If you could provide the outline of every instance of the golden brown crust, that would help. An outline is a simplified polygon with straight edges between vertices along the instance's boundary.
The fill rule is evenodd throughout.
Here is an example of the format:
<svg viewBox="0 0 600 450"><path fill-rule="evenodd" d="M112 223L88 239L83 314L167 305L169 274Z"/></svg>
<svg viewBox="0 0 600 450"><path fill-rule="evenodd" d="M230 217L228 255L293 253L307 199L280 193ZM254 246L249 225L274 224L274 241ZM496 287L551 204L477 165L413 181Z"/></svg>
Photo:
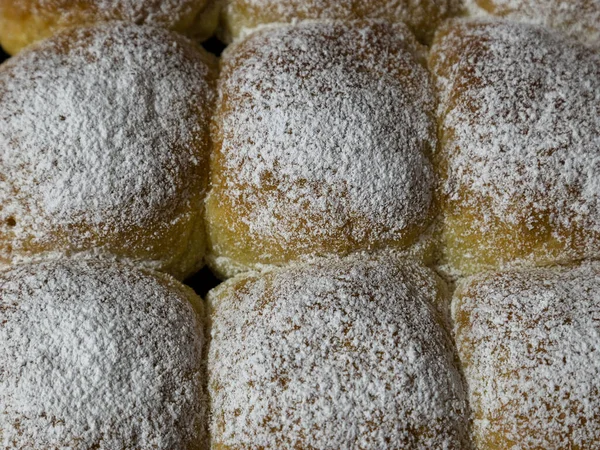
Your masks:
<svg viewBox="0 0 600 450"><path fill-rule="evenodd" d="M363 0L359 1L345 0L229 0L223 9L222 18L222 33L225 40L229 42L241 36L248 30L264 25L275 23L290 23L305 20L316 20L325 19L329 20L352 21L364 19L373 19L406 23L421 41L426 42L431 38L435 29L446 18L460 14L462 2L455 0L420 0L416 1L400 0Z"/></svg>

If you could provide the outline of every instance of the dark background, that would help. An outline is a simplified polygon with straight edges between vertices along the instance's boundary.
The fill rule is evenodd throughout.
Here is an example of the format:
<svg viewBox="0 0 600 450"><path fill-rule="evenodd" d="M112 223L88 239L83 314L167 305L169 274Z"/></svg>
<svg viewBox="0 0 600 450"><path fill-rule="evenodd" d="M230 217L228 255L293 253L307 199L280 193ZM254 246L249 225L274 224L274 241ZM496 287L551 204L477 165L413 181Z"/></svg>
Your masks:
<svg viewBox="0 0 600 450"><path fill-rule="evenodd" d="M209 290L219 284L219 281L206 267L199 272L185 281L185 283L194 289L200 296L204 297ZM203 44L204 48L208 51L218 56L219 56L225 47L217 38L211 38ZM0 63L1 63L10 57L0 48Z"/></svg>
<svg viewBox="0 0 600 450"><path fill-rule="evenodd" d="M193 276L184 281L184 283L193 288L197 294L204 298L208 291L217 286L220 282L212 273L209 269L205 267L205 268Z"/></svg>
<svg viewBox="0 0 600 450"><path fill-rule="evenodd" d="M226 47L224 43L223 43L215 37L212 37L203 43L202 45L207 51L216 55L216 56L220 56L222 52L225 48Z"/></svg>

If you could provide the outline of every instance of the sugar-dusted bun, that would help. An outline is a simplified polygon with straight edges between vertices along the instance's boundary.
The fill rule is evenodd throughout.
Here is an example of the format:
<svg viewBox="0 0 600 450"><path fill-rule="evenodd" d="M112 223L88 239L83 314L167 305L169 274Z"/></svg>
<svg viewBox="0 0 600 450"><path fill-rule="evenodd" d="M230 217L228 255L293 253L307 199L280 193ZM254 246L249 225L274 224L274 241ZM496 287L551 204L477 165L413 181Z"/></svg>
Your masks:
<svg viewBox="0 0 600 450"><path fill-rule="evenodd" d="M261 25L279 23L291 23L304 20L332 20L351 21L365 19L373 19L406 23L421 41L430 39L435 29L443 19L459 14L462 8L462 0L349 0L226 0L222 13L222 31L224 40L230 41L244 35L248 31Z"/></svg>
<svg viewBox="0 0 600 450"><path fill-rule="evenodd" d="M489 273L460 281L453 304L457 344L469 390L474 419L473 432L476 447L481 450L504 449L599 449L600 443L600 263L592 263L573 268L531 269L521 272Z"/></svg>
<svg viewBox="0 0 600 450"><path fill-rule="evenodd" d="M471 0L467 0L476 5L484 12L490 15L502 17L512 20L533 23L557 29L594 46L600 46L600 0Z"/></svg>
<svg viewBox="0 0 600 450"><path fill-rule="evenodd" d="M542 265L600 256L600 84L600 54L561 35L531 25L479 21L452 21L439 31L431 51L430 64L437 78L441 100L441 151L438 162L441 184L444 221L443 246L449 265L453 270L465 273L517 264Z"/></svg>
<svg viewBox="0 0 600 450"><path fill-rule="evenodd" d="M378 260L353 260L333 260L272 270L260 275L241 275L228 281L209 293L211 336L209 355L209 392L212 410L211 435L213 448L221 450L334 448L345 449L403 448L418 449L469 449L466 434L466 396L456 364L451 340L433 303L443 301L447 293L442 282L430 271L414 263L390 259Z"/></svg>
<svg viewBox="0 0 600 450"><path fill-rule="evenodd" d="M0 0L0 43L8 53L15 54L25 47L36 41L49 37L63 29L75 26L85 26L107 21L118 20L131 23L151 25L176 31L202 39L209 37L214 32L218 21L220 0Z"/></svg>
<svg viewBox="0 0 600 450"><path fill-rule="evenodd" d="M416 241L432 217L433 171L429 156L436 143L433 87L423 61L423 50L404 25L375 22L358 22L349 25L340 23L304 23L300 25L261 30L227 49L223 59L218 101L213 130L214 151L211 162L211 188L207 198L210 262L224 276L260 264L277 264L317 254L342 254L385 247L406 248Z"/></svg>
<svg viewBox="0 0 600 450"><path fill-rule="evenodd" d="M208 125L212 105L215 73L212 57L182 37L154 28L116 23L68 30L7 61L0 69L0 265L29 259L82 254L99 254L131 260L182 278L197 269L201 262L205 246L203 203L208 167L209 134Z"/></svg>
<svg viewBox="0 0 600 450"><path fill-rule="evenodd" d="M129 266L99 262L71 261L17 266L0 274L0 447L7 449L44 449L73 448L106 450L113 449L166 449L197 450L206 448L207 401L204 387L203 354L202 304L193 292L168 276L135 269Z"/></svg>

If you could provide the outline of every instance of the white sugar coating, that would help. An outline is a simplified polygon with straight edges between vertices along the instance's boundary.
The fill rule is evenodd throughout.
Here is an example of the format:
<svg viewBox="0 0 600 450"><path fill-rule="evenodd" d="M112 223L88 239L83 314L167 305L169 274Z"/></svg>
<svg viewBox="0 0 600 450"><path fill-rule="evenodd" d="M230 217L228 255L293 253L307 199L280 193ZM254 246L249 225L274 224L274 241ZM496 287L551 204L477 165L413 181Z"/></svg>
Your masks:
<svg viewBox="0 0 600 450"><path fill-rule="evenodd" d="M186 449L202 448L207 414L202 363L204 339L200 319L192 304L194 293L166 276L139 271L127 266L89 262L52 263L19 266L0 274L0 446L9 449L42 448L74 448L119 449L129 448Z"/></svg>
<svg viewBox="0 0 600 450"><path fill-rule="evenodd" d="M250 240L274 240L286 247L310 248L316 239L325 241L343 229L347 241L370 245L405 237L411 230L424 224L430 212L434 178L429 156L436 143L432 112L435 108L430 77L422 64L423 52L404 26L372 22L351 24L306 22L298 26L262 29L244 41L228 48L224 56L215 128L218 141L218 168L212 179L212 195L231 204L237 221L245 227ZM307 232L298 232L299 223Z"/></svg>
<svg viewBox="0 0 600 450"><path fill-rule="evenodd" d="M454 150L459 152L449 162L449 177L443 187L445 194L454 199L459 196L459 190L466 187L493 200L489 212L515 223L528 213L527 208L513 208L518 199L537 209L555 208L563 213L556 220L587 221L589 227L600 231L600 83L600 56L592 51L539 28L526 25L490 22L486 27L462 29L483 50L466 48L460 59L451 69L453 78L440 80L442 96L448 102L448 95L461 95L458 105L444 113L443 129L452 132ZM479 81L463 89L453 87L467 70ZM454 45L452 38L441 42L437 52L445 53L444 45ZM439 107L443 111L449 104L445 102Z"/></svg>
<svg viewBox="0 0 600 450"><path fill-rule="evenodd" d="M535 26L497 21L467 21L453 21L448 26L449 34L437 40L431 52L437 56L434 68L438 75L441 102L439 106L445 143L444 156L447 160L446 176L441 188L449 202L474 208L483 219L482 230L496 222L510 225L522 224L528 229L536 228L540 216L545 214L552 230L576 228L600 233L600 86L600 57L598 53L560 35ZM442 74L437 67L449 64ZM585 250L590 256L598 248Z"/></svg>
<svg viewBox="0 0 600 450"><path fill-rule="evenodd" d="M8 61L0 71L0 103L2 107L0 145L3 151L2 169L7 180L2 180L1 201L5 214L20 213L11 209L19 203L30 203L33 215L40 215L57 223L71 223L81 218L88 222L119 229L131 222L143 223L166 211L166 215L187 198L173 198L174 187L185 186L183 192L189 196L197 180L191 179L201 161L193 145L195 136L201 134L208 118L189 114L205 105L210 92L206 78L209 70L200 60L188 60L181 45L191 45L169 33L150 28L120 24L80 30L69 35L74 43L66 53L59 48L64 43L60 36ZM26 218L16 217L17 224Z"/></svg>
<svg viewBox="0 0 600 450"><path fill-rule="evenodd" d="M21 238L28 238L41 243L52 238L58 229L70 228L71 240L75 246L90 239L90 229L97 242L113 239L133 227L155 226L163 230L182 219L181 212L199 208L207 170L208 145L206 136L213 93L209 63L213 61L192 43L167 31L121 23L74 29L54 37L9 60L0 67L0 202L3 233L17 235L13 248L18 251Z"/></svg>
<svg viewBox="0 0 600 450"><path fill-rule="evenodd" d="M488 13L505 17L512 20L517 20L545 26L555 28L594 46L600 46L600 0L571 0L567 1L559 0L467 0L467 4L477 4Z"/></svg>
<svg viewBox="0 0 600 450"><path fill-rule="evenodd" d="M363 448L410 448L417 449L466 448L466 408L465 395L449 337L431 303L444 296L441 283L432 272L411 262L383 261L350 259L326 261L312 265L294 265L260 275L247 275L232 279L209 293L208 300L211 307L211 341L209 353L209 392L212 407L211 432L213 444L225 448Z"/></svg>
<svg viewBox="0 0 600 450"><path fill-rule="evenodd" d="M497 446L484 448L597 448L600 434L600 263L590 263L574 268L532 269L521 272L509 272L483 275L459 281L453 304L453 313L457 323L456 340L469 387L471 403L474 414L474 434L478 443L495 442Z"/></svg>

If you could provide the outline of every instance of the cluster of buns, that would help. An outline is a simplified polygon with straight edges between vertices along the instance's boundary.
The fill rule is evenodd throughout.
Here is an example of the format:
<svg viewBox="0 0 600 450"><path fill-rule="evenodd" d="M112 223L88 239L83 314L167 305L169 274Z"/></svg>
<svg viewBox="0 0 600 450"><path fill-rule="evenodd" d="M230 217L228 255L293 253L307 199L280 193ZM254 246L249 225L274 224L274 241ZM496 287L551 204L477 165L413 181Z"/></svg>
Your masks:
<svg viewBox="0 0 600 450"><path fill-rule="evenodd" d="M1 448L160 449L560 449L600 449L600 107L600 0L362 0L26 0L0 0L0 43L14 56L0 65L0 444ZM224 282L207 293L206 304L181 282L205 265ZM197 43L215 33L229 45L219 59Z"/></svg>

